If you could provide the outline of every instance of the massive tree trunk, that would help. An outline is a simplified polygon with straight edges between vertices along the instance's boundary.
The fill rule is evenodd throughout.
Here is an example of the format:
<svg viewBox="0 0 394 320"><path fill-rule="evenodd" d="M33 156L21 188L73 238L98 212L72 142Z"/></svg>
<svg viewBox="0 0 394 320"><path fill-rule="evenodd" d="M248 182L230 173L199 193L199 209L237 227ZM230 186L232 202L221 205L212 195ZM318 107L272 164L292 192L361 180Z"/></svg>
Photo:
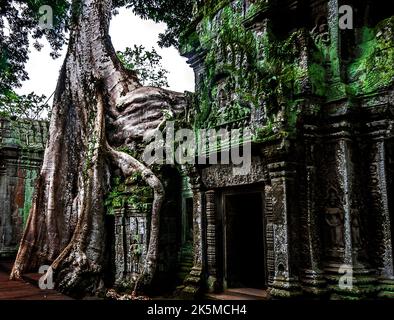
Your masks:
<svg viewBox="0 0 394 320"><path fill-rule="evenodd" d="M141 284L148 284L151 280L156 267L159 227L159 215L164 196L162 183L149 168L140 161L124 153L116 151L117 147L131 145L145 134L154 131L163 120L163 110L170 110L174 113L182 112L185 106L185 100L182 94L151 87L142 87L133 73L124 69L117 58L109 37L109 27L112 5L111 0L78 0L73 7L73 25L71 29L68 51L61 71L55 96L50 126L49 139L30 214L12 273L11 278L18 278L28 270L38 270L40 265L50 264L54 271L58 288L66 292L94 292L102 286L102 275L105 252L104 197L108 190L112 169L115 165L126 176L138 170L154 192L149 247Z"/></svg>

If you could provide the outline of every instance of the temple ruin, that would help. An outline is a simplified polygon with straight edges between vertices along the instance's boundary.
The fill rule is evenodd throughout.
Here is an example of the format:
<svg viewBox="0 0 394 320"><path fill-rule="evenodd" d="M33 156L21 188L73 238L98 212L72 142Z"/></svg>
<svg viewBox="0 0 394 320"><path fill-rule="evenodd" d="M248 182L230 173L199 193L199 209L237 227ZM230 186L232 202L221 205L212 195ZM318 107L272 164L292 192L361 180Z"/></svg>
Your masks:
<svg viewBox="0 0 394 320"><path fill-rule="evenodd" d="M15 256L23 232L23 228L27 220L34 192L34 184L39 172L46 143L48 130L48 123L44 121L17 120L13 119L0 117L0 257L6 258Z"/></svg>
<svg viewBox="0 0 394 320"><path fill-rule="evenodd" d="M197 1L193 23L184 35L183 50L195 72L196 79L195 130L203 128L226 129L237 128L253 130L251 172L243 176L233 176L231 165L194 166L190 175L193 205L194 265L189 277L185 279L185 292L220 292L232 288L249 288L268 289L272 297L314 296L353 299L369 297L394 297L393 258L393 185L394 21L394 12L385 1L352 1L330 0L289 1L285 0L260 1L243 0L239 1ZM343 5L352 5L354 29L341 30L338 23L340 18L339 9Z"/></svg>
<svg viewBox="0 0 394 320"><path fill-rule="evenodd" d="M196 154L196 158L203 159L246 143L251 149L251 168L246 174L234 175L234 165L225 163L165 166L160 170L167 197L161 214L160 253L154 288L173 290L184 298L193 298L234 289L255 289L269 292L272 298L296 297L300 296L337 299L394 298L393 218L394 213L394 12L386 1L298 0L254 0L214 1L195 1L193 21L181 36L181 52L195 71L196 92L187 114L188 125L207 148L204 153ZM32 182L37 173L46 135L46 125L41 122L30 123L28 128L0 120L0 255L15 252L32 195ZM141 272L148 244L152 192L137 175L126 180L114 179L113 188L106 199L109 254L106 271L108 283L122 288L133 282ZM213 143L201 137L200 132L207 129L249 131L252 135L235 143L223 140ZM338 24L342 4L353 7L353 28L342 30Z"/></svg>

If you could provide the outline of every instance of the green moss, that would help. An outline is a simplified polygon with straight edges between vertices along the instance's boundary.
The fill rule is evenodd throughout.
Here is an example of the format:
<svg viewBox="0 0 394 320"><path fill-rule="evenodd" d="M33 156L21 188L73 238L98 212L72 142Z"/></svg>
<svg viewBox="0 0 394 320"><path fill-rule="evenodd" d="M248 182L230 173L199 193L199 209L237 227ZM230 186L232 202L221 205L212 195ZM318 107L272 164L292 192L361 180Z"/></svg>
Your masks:
<svg viewBox="0 0 394 320"><path fill-rule="evenodd" d="M254 111L264 114L264 122L256 132L256 140L262 141L295 134L300 113L298 99L309 96L320 97L324 102L345 98L352 100L355 95L365 95L385 87L393 83L394 75L393 65L394 61L394 17L381 22L374 28L364 28L357 58L348 69L350 84L344 84L341 75L343 64L340 59L337 41L326 41L322 37L312 34L307 30L300 29L287 36L284 40L277 38L269 23L257 33L246 26L256 15L270 9L265 1L255 1L244 11L244 0L237 1L204 1L199 8L198 19L192 32L189 30L184 42L184 52L205 52L204 70L196 93L197 105L194 121L194 130L222 127L232 123L232 127L244 124ZM282 117L286 119L277 120Z"/></svg>
<svg viewBox="0 0 394 320"><path fill-rule="evenodd" d="M126 146L122 146L116 149L117 151L125 153L129 155L134 158L138 158L138 151L130 149L130 148Z"/></svg>
<svg viewBox="0 0 394 320"><path fill-rule="evenodd" d="M186 55L191 52L196 48L200 46L200 40L198 35L196 31L189 33L185 33L180 36L180 41L179 39L180 45L179 50L181 54L182 55Z"/></svg>
<svg viewBox="0 0 394 320"><path fill-rule="evenodd" d="M327 92L326 79L326 70L321 64L313 63L309 66L309 76L310 76L313 88L312 87L312 92L318 96L325 96Z"/></svg>
<svg viewBox="0 0 394 320"><path fill-rule="evenodd" d="M350 86L351 92L356 95L367 94L391 85L394 81L394 16L381 22L374 28L363 27L362 40L359 46L359 55L355 62L350 65L349 70L349 76L352 82Z"/></svg>
<svg viewBox="0 0 394 320"><path fill-rule="evenodd" d="M298 44L299 39L306 36L303 30L296 32L284 41L278 41L269 30L261 35L247 29L244 25L245 17L238 5L227 5L216 12L214 17L206 14L196 30L200 40L201 46L207 53L205 61L205 71L197 92L199 103L199 108L195 121L195 128L211 128L242 120L250 117L252 110L265 107L268 112L267 118L275 114L284 107L287 113L292 112L292 106L295 95L301 93L303 80L309 76L312 80L314 93L322 96L325 92L325 70L316 63L312 64L310 69L301 68L298 62L301 55ZM223 108L220 102L220 95L221 91L227 94L228 105ZM255 7L251 6L249 10L251 16L263 8L257 2ZM294 112L289 116L293 119L298 113ZM287 124L292 124L296 121L290 120ZM322 60L321 53L318 59ZM220 79L225 79L222 84Z"/></svg>
<svg viewBox="0 0 394 320"><path fill-rule="evenodd" d="M145 182L139 172L133 174L125 180L123 177L114 177L111 185L111 189L106 197L105 201L105 205L107 209L107 214L113 215L115 210L126 206L129 208L142 212L146 212L150 210L152 202L153 194L152 190Z"/></svg>
<svg viewBox="0 0 394 320"><path fill-rule="evenodd" d="M88 144L88 147L86 159L83 170L82 174L84 181L87 181L88 177L88 173L91 168L93 164L93 159L94 153L97 147L97 139L95 134L93 134L91 139Z"/></svg>
<svg viewBox="0 0 394 320"><path fill-rule="evenodd" d="M36 170L27 170L25 179L24 192L24 197L23 218L23 224L25 225L27 221L32 205L35 183L38 173Z"/></svg>
<svg viewBox="0 0 394 320"><path fill-rule="evenodd" d="M269 9L269 3L265 1L261 1L261 0L250 4L245 14L245 20L252 18L261 12L265 11Z"/></svg>

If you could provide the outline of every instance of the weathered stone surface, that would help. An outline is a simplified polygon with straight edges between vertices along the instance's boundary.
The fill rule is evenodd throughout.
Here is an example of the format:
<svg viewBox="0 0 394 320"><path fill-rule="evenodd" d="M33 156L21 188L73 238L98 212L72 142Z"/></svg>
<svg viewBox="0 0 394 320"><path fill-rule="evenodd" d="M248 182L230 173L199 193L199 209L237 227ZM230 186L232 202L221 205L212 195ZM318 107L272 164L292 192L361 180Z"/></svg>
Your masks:
<svg viewBox="0 0 394 320"><path fill-rule="evenodd" d="M115 284L118 286L122 286L131 288L142 272L148 247L148 216L147 212L140 212L126 208L124 208L115 210L115 265L116 269L115 274Z"/></svg>
<svg viewBox="0 0 394 320"><path fill-rule="evenodd" d="M196 16L189 30L183 35L181 47L196 75L196 109L194 113L196 130L251 130L252 160L250 173L242 176L233 175L234 166L225 163L196 165L193 172L198 174L194 203L198 219L203 218L195 227L195 264L203 267L204 282L200 285L207 290L225 290L229 275L226 264L226 233L228 212L226 196L230 189L235 194L264 191L264 205L261 213L264 225L260 232L264 234L265 286L274 297L293 297L301 294L344 299L358 299L373 296L389 297L393 296L393 174L393 159L394 53L393 49L394 12L381 3L374 5L360 0L355 5L355 29L345 31L338 28L338 8L344 1L260 1L237 0L224 2L196 1ZM228 150L230 142L226 140L217 145L207 141L210 152ZM246 220L248 212L238 212ZM244 264L252 263L254 254ZM207 191L205 201L201 193Z"/></svg>
<svg viewBox="0 0 394 320"><path fill-rule="evenodd" d="M182 35L181 48L194 70L196 77L196 103L189 116L197 137L204 130L238 130L252 134L232 144L228 138L216 143L202 141L208 148L196 154L196 158L207 160L212 153L231 150L246 142L250 145L251 164L249 172L243 175L234 174L235 165L201 163L184 168L188 176L182 185L170 189L165 178L166 200L161 213L158 265L159 284L167 283L186 253L192 254L182 270L183 285L177 288L184 297L193 298L205 291L220 291L228 289L231 284L269 290L272 297L291 297L307 295L337 299L359 299L373 297L394 297L393 225L394 215L394 70L394 13L387 8L375 10L371 2L356 1L357 23L353 30L338 30L338 6L345 2L338 0L322 1L232 0L226 1L196 1L195 17L189 29ZM26 171L27 167L40 162L36 148L25 150L24 144L37 143L37 137L26 139L22 127L16 135L2 122L1 177L1 250L15 250L23 219L20 209L26 207L26 179L34 180L34 175ZM121 205L115 209L115 268L117 283L132 282L140 273L148 243L149 218L142 211ZM262 246L258 246L253 239L252 234L263 235ZM263 266L256 272L252 267L263 258ZM264 283L250 283L250 277L262 279ZM248 258L240 259L234 255L248 253ZM237 224L245 227L242 234L235 228ZM254 217L258 223L247 224ZM194 204L188 214L190 200Z"/></svg>
<svg viewBox="0 0 394 320"><path fill-rule="evenodd" d="M34 191L35 180L38 175L40 168L47 137L48 127L47 122L41 121L15 120L0 118L0 256L12 256L16 253L29 212Z"/></svg>

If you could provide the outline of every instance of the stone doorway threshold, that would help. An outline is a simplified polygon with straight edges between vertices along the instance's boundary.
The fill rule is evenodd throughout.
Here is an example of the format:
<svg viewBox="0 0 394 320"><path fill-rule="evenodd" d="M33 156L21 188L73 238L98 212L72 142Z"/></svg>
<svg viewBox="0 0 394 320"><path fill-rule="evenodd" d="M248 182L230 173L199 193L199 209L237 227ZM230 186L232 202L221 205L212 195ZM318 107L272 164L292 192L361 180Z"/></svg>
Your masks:
<svg viewBox="0 0 394 320"><path fill-rule="evenodd" d="M205 294L205 298L209 300L269 300L270 298L269 294L268 294L267 290L262 289L246 288L235 288L231 289L228 289L221 293L209 293Z"/></svg>

